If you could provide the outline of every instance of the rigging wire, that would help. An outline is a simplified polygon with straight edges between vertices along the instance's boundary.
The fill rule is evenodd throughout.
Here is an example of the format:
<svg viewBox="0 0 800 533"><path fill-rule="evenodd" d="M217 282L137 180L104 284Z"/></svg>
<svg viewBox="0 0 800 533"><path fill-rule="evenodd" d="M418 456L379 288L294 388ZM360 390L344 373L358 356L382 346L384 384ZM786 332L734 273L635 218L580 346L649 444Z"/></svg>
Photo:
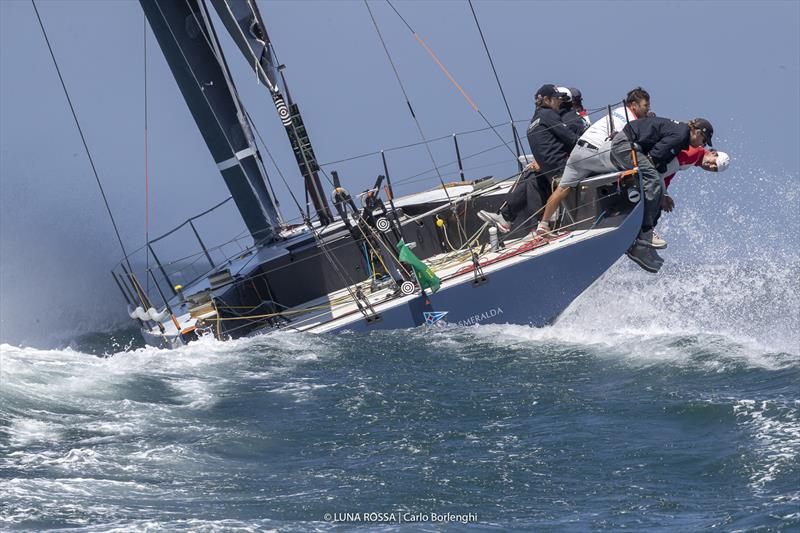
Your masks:
<svg viewBox="0 0 800 533"><path fill-rule="evenodd" d="M198 1L197 5L203 19L202 24L187 0L186 4L205 39L213 55L220 66L224 78L233 97L233 102L236 108L237 118L247 113L243 103L239 97L238 93L225 61L223 53L213 28L207 8L202 1ZM277 199L269 177L258 154L254 154L254 159L270 196L270 202L273 203L278 225L283 223L280 205ZM246 121L240 119L240 124L249 146L257 150L252 136L251 127ZM205 35L208 30L209 34Z"/></svg>
<svg viewBox="0 0 800 533"><path fill-rule="evenodd" d="M461 93L470 105L479 115L487 125L491 126L490 122L477 106L461 87L432 50L414 30L393 5L390 0L385 1L400 18L411 32L414 37L432 58L448 78ZM495 134L512 154L518 162L518 175L517 180L513 186L512 190L517 187L523 174L523 169L521 164L519 164L519 150L516 144L516 133L515 136L515 147L516 151L511 149L497 130L492 126L492 130ZM511 121L512 129L514 124L512 116Z"/></svg>
<svg viewBox="0 0 800 533"><path fill-rule="evenodd" d="M334 254L329 250L321 236L312 225L310 219L305 219L310 232L313 236L320 250L330 264L359 310L367 321L377 318L378 316L371 303L363 294L360 289ZM354 292L353 286L356 287Z"/></svg>
<svg viewBox="0 0 800 533"><path fill-rule="evenodd" d="M304 219L305 214L298 200L289 185L285 177L263 139L258 128L257 127L255 122L250 115L248 111L244 109L245 113L253 128L261 144L274 166L291 197L300 212L300 217Z"/></svg>
<svg viewBox="0 0 800 533"><path fill-rule="evenodd" d="M425 143L426 150L433 164L439 181L441 185L451 209L455 214L456 205L453 201L448 191L441 173L431 150L430 145L427 141L426 137L419 121L411 105L401 78L387 47L375 18L366 0L364 2L387 57L389 61L406 100L407 105L416 125L421 137ZM460 234L466 233L457 216L456 218L457 226ZM471 102L466 94L462 89L462 94ZM391 7L391 2L386 1ZM450 77L454 84L455 80ZM477 111L477 106L473 105ZM488 119L486 124L490 124ZM424 44L420 39L420 43ZM443 65L439 65L444 69ZM460 88L456 82L456 86ZM406 22L406 25L410 28Z"/></svg>
<svg viewBox="0 0 800 533"><path fill-rule="evenodd" d="M507 99L492 58L473 5L472 0L468 0L469 5L483 44L504 103L511 123L514 136L515 146L517 150L517 157L519 158L521 150L521 143Z"/></svg>
<svg viewBox="0 0 800 533"><path fill-rule="evenodd" d="M432 143L447 139L452 139L453 134L460 136L487 131L507 123L503 122L494 124L487 127L457 132L426 140L408 144L395 146L353 156L342 159L319 163L320 166L329 166L358 159L364 158L379 154L382 152L389 152L418 146L427 143ZM589 116L606 111L606 106L601 107L588 110ZM514 125L528 123L530 119L518 119L513 121ZM504 140L502 144L498 145L500 148L508 143Z"/></svg>
<svg viewBox="0 0 800 533"><path fill-rule="evenodd" d="M145 184L145 241L148 246L150 244L149 235L149 172L148 149L148 118L147 69L147 22L146 17L143 12L143 75L144 125L144 162ZM150 271L150 255L149 250L145 252L146 258L146 270ZM150 286L150 280L147 276L146 288L149 294Z"/></svg>
<svg viewBox="0 0 800 533"><path fill-rule="evenodd" d="M321 166L329 166L373 156L381 153L381 151L387 152L401 150L418 146L424 144L425 140L420 142L396 146L372 152L361 154L330 162L322 163ZM399 179L394 180L395 185L399 185L423 181L429 178L415 179L434 171L434 168L429 168L415 174ZM477 156L506 146L506 140L501 143L471 154L462 157L463 162ZM482 128L458 132L454 133L460 136L488 131L492 128L490 127ZM591 109L587 112L591 116L600 113L606 113L606 106ZM445 135L434 139L430 139L426 142L432 143L446 139L451 139L453 135ZM442 168L456 164L458 160L453 160L439 166ZM523 120L514 120L514 124L518 124L528 123L527 119ZM504 178L504 180L516 177L518 173L508 178ZM557 127L553 126L544 131ZM503 124L494 124L495 127ZM473 170L480 167L471 167Z"/></svg>
<svg viewBox="0 0 800 533"><path fill-rule="evenodd" d="M414 147L429 143L431 144L446 139L451 140L453 135L457 135L461 136L490 130L492 127L486 127L470 130L462 131L444 135L423 141L391 147L370 152L348 157L343 159L320 163L320 166L329 166L357 159L378 155L382 152L390 152ZM494 124L495 127L503 124ZM515 121L520 123L526 121Z"/></svg>
<svg viewBox="0 0 800 533"><path fill-rule="evenodd" d="M500 134L474 102L456 81L435 53L415 31L394 6L390 0L386 0L387 3L402 21L412 34L415 39L426 51L440 68L445 75L462 95L470 106L477 112L484 121L505 145L516 159L517 154L508 146Z"/></svg>
<svg viewBox="0 0 800 533"><path fill-rule="evenodd" d="M220 119L203 89L203 85L197 77L177 37L167 21L167 17L157 2L156 6L161 17L164 21L176 45L176 49L180 52L182 57L193 80L202 94L204 100L222 133L228 147L234 155L236 152L228 133L223 127ZM202 26L194 11L187 1L187 5L192 13L194 19L200 29L202 34L209 44L208 38L202 30ZM240 159L236 158L236 164L241 170L246 177L247 173L244 168ZM253 235L254 240L258 241L264 238ZM238 95L232 91L233 98L238 98Z"/></svg>
<svg viewBox="0 0 800 533"><path fill-rule="evenodd" d="M376 20L368 3L367 0L363 0L387 57L400 87L411 115L423 140L427 151L436 170L440 182L449 202L453 202L452 201L447 191L442 177L439 171L438 166L433 155L426 137L419 121L413 109L401 78L387 47Z"/></svg>
<svg viewBox="0 0 800 533"><path fill-rule="evenodd" d="M46 31L37 7L35 0L31 0L32 5L44 37L65 95L88 158L96 181L109 216L119 244L129 268L132 270L130 263L113 214L90 152L82 129L59 67Z"/></svg>
<svg viewBox="0 0 800 533"><path fill-rule="evenodd" d="M395 181L395 184L402 184L415 181L423 181L421 180L415 180L415 178L424 177L424 179L429 179L427 175L434 169L427 169L417 173ZM467 155L460 158L463 162L478 156L503 147L503 144L497 144L485 149ZM454 160L441 166L446 167L457 164L458 160ZM478 167L472 167L470 168L466 168L463 170L473 170Z"/></svg>
<svg viewBox="0 0 800 533"><path fill-rule="evenodd" d="M302 138L297 129L295 122L291 121L292 132L298 140L298 146L299 152L303 159L303 165L305 166L308 177L303 173L301 168L301 174L303 174L304 179L308 178L309 184L313 185L314 191L317 196L320 200L324 200L324 193L320 190L316 190L318 188L314 180L313 174L310 163L308 159L310 156L308 153L311 149L310 143L307 148L299 140ZM260 83L259 71L263 76L271 95L280 95L280 91L276 81L275 85L273 85L268 76L259 59L255 54L253 50L248 45L247 49L252 57L254 68L257 74L257 79ZM252 16L252 21L258 21L258 19L254 5L248 2L248 7L250 8L250 12ZM241 37L246 41L248 38L243 32L241 27L237 22L236 26ZM284 84L284 86L288 100L291 104L291 96L289 95L288 88L282 74L281 74ZM225 5L230 16L234 21L236 18L227 2L226 1ZM277 62L277 54L275 54L274 49L271 42L269 42L269 47L275 55ZM307 199L310 191L306 189L306 197ZM268 50L265 47L261 54ZM305 216L309 216L310 209ZM251 118L250 122L254 124ZM318 213L321 219L321 214ZM272 188L271 183L270 184L270 188ZM275 196L273 191L273 196Z"/></svg>
<svg viewBox="0 0 800 533"><path fill-rule="evenodd" d="M231 94L235 106L237 110L237 118L247 113L243 103L239 97L238 92L231 77L215 34L205 6L201 1L196 4L203 18L202 23L188 0L184 0L186 5L191 13L197 27L218 64ZM275 208L278 224L282 223L282 216L279 203L277 199L269 177L260 158L256 156L254 158L260 171L261 176L267 187ZM255 143L252 137L252 133L248 130L252 125L240 119L240 125L249 145L255 148ZM216 118L216 114L209 102L209 106ZM239 165L246 174L240 160ZM228 140L234 153L232 142ZM181 49L182 56L186 57ZM164 15L159 7L159 11Z"/></svg>
<svg viewBox="0 0 800 533"><path fill-rule="evenodd" d="M505 106L510 120L513 122L513 117L504 91L490 53L483 33L473 6L472 0L468 0L469 5L485 50L488 58Z"/></svg>

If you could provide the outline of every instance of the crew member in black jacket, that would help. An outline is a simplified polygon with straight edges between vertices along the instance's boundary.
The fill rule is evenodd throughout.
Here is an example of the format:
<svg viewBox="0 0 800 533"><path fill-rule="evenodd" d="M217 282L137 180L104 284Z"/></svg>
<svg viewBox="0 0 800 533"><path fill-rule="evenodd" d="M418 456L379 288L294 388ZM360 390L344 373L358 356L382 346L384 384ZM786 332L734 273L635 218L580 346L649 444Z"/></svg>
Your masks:
<svg viewBox="0 0 800 533"><path fill-rule="evenodd" d="M666 172L667 164L681 151L691 146L698 147L712 144L713 128L708 120L700 118L692 120L688 124L661 117L645 117L628 123L622 131L613 138L611 149L611 160L617 170L632 169L634 165L631 148L631 142L635 149L638 166L642 177L644 200L644 216L641 231L634 244L628 252L628 256L647 271L658 272L664 260L655 252L656 248L666 248L667 242L656 236L653 230L657 223L660 215L664 185L659 172Z"/></svg>
<svg viewBox="0 0 800 533"><path fill-rule="evenodd" d="M478 214L480 219L495 224L502 233L510 231L512 221L522 212L527 210L534 213L542 207L551 193L553 179L561 175L570 153L579 137L564 124L558 112L563 101L563 95L559 93L554 85L546 84L538 90L535 97L537 108L527 131L527 137L534 157L539 167L539 172L528 171L524 174L505 198L505 204L499 214L481 210Z"/></svg>
<svg viewBox="0 0 800 533"><path fill-rule="evenodd" d="M573 89L557 86L557 91L563 95L563 102L558 111L562 121L579 137L588 129L588 125L574 105Z"/></svg>

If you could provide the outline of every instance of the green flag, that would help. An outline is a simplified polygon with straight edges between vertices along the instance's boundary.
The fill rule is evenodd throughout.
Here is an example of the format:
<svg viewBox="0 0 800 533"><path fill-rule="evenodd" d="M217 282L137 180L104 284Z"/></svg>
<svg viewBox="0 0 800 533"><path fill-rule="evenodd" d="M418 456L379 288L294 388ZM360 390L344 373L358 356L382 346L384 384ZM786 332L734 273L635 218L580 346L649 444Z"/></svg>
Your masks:
<svg viewBox="0 0 800 533"><path fill-rule="evenodd" d="M402 239L397 244L397 248L399 252L399 260L412 266L420 285L423 289L430 288L432 292L436 292L440 287L440 280L428 266L414 255Z"/></svg>

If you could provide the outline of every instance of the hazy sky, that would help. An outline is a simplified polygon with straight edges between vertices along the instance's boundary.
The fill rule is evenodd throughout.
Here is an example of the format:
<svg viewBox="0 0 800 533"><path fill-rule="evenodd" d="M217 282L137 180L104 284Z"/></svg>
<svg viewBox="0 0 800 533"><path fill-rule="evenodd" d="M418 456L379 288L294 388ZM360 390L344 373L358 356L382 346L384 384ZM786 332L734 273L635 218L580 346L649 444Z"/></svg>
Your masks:
<svg viewBox="0 0 800 533"><path fill-rule="evenodd" d="M474 2L515 119L528 120L533 111L531 94L545 82L580 87L589 109L620 100L629 89L640 84L651 92L654 111L677 120L705 116L715 125L715 146L731 151L735 164L752 172L797 174L800 139L800 6L799 2ZM87 322L120 305L108 272L120 255L89 166L29 1L0 0L0 173L2 192L0 243L0 340L28 339L32 316L43 329L50 319L47 302L55 302L62 317ZM321 163L420 140L363 2L259 1L261 10ZM138 1L40 1L38 5L127 247L139 247L144 240L144 25ZM151 234L157 234L224 198L228 194L156 43L148 29L149 164L151 187ZM467 2L396 2L397 9L426 41L492 123L508 119ZM485 127L483 120L472 110L385 2L370 2L427 138ZM220 26L218 30L244 102L296 194L301 194L299 175L270 99ZM431 168L430 160L422 150L388 153L390 171L397 182ZM364 189L383 169L375 156L359 162L335 165L352 192ZM515 168L508 152L498 148L470 161L468 177L510 174ZM490 132L462 139L464 155L500 143ZM238 231L242 225L233 213L205 228L218 236ZM267 167L288 219L297 214L272 164ZM435 145L437 164L453 160L452 140ZM397 186L401 194L435 185L436 178Z"/></svg>

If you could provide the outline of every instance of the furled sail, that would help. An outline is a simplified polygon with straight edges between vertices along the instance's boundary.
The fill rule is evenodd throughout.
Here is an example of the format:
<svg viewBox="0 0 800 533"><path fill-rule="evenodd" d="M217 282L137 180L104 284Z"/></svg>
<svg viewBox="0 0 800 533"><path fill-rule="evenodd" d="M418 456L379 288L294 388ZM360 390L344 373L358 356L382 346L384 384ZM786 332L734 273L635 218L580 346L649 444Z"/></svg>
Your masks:
<svg viewBox="0 0 800 533"><path fill-rule="evenodd" d="M294 152L297 164L304 179L307 194L311 199L320 220L324 225L333 220L318 175L319 167L298 107L292 100L279 66L277 62L260 13L254 0L210 0L237 45L262 82L269 90L280 119L285 128Z"/></svg>
<svg viewBox="0 0 800 533"><path fill-rule="evenodd" d="M280 223L280 216L274 200L267 186L267 176L255 144L248 121L229 72L203 0L140 0L142 7L179 87L249 231L257 242L270 239Z"/></svg>

